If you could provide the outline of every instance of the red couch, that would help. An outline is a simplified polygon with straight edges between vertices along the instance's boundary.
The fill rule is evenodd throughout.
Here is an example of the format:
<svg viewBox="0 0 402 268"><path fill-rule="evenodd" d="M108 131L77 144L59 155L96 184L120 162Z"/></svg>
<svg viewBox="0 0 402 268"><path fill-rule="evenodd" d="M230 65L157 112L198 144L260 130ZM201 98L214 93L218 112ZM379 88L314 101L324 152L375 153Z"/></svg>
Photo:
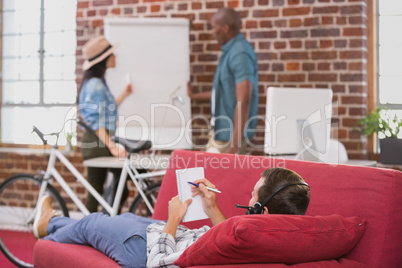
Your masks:
<svg viewBox="0 0 402 268"><path fill-rule="evenodd" d="M335 166L326 164L289 160L259 156L244 156L186 151L175 151L172 155L167 172L164 178L153 218L167 220L167 204L171 197L177 194L175 170L184 168L197 167L205 167L205 177L211 180L222 193L218 195L217 201L225 216L236 221L239 217L235 216L244 214L244 210L235 208L234 204L238 203L247 205L254 185L264 170L271 167L284 167L295 171L301 175L310 186L311 198L309 208L306 215L313 216L320 215L326 217L334 213L343 217L356 217L366 221L364 233L357 243L343 255L333 259L325 259L313 262L293 263L288 266L299 267L357 267L363 266L374 267L402 267L402 212L401 208L402 198L400 192L402 188L402 173L396 170L340 165ZM41 240L36 243L34 250L34 257L35 267L119 267L116 263L92 248L84 246L62 244ZM287 267L284 263L254 263L252 267ZM190 228L194 228L211 224L209 220L203 220L185 224ZM248 267L252 265L244 262L245 258L239 261L237 267ZM309 251L312 252L321 250L325 243ZM333 244L330 240L325 244Z"/></svg>

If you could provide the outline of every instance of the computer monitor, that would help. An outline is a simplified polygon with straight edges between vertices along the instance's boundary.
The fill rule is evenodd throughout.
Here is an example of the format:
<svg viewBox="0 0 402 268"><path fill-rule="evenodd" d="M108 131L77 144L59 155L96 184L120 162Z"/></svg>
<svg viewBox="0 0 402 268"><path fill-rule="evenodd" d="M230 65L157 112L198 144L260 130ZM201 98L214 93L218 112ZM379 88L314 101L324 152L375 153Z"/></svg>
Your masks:
<svg viewBox="0 0 402 268"><path fill-rule="evenodd" d="M265 133L264 152L269 155L308 155L313 158L320 159L320 155L325 154L329 146L331 126L332 104L332 89L308 88L289 88L269 87L267 90L266 115L266 126Z"/></svg>

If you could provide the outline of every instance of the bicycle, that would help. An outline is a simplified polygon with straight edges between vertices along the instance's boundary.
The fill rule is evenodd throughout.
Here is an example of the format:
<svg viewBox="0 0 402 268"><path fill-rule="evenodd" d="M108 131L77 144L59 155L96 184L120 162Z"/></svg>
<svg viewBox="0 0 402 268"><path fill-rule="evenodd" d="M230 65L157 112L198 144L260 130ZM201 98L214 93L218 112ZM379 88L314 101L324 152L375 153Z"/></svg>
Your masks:
<svg viewBox="0 0 402 268"><path fill-rule="evenodd" d="M58 148L58 133L44 134L34 126L33 130L46 146L48 144L45 136L56 136L56 141L51 150L46 170L37 172L37 174L16 174L5 180L0 186L0 215L2 215L0 222L0 250L11 262L19 267L32 267L30 256L21 256L18 247L33 247L36 241L33 235L32 227L37 209L36 205L38 201L44 194L48 194L52 200L52 207L65 217L69 217L69 211L64 200L57 189L52 184L55 179L82 213L88 215L89 211L60 174L55 167L56 161L59 160L74 176L97 200L108 214L112 216L117 214L127 178L129 176L137 189L138 193L130 207L129 211L142 216L148 217L152 216L154 207L161 184L160 182L153 182L152 178L156 176L163 176L167 170L162 170L144 173L140 173L137 168L130 166L130 155L152 148L151 141L138 141L126 139L119 137L113 137L114 142L121 144L129 154L125 158L119 182L112 206L94 189ZM10 233L16 238L6 242L1 238ZM76 122L86 127L80 120Z"/></svg>

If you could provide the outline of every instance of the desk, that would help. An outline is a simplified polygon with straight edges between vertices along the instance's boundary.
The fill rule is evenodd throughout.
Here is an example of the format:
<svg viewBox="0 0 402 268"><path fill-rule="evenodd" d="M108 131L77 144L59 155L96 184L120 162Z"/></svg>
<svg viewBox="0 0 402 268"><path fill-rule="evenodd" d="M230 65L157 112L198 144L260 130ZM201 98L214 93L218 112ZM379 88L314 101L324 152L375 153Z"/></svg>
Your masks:
<svg viewBox="0 0 402 268"><path fill-rule="evenodd" d="M137 169L162 170L166 170L169 163L170 155L153 155L135 154L130 156L130 167ZM87 167L110 168L122 169L124 164L125 159L121 159L111 156L109 157L101 157L89 159L84 161L83 165Z"/></svg>
<svg viewBox="0 0 402 268"><path fill-rule="evenodd" d="M369 160L364 160L352 159L348 159L350 160L339 162L328 163L326 164L332 165L336 165L340 164L344 165L363 166L372 167L376 167L377 165L377 161ZM286 159L293 160L299 160L296 159L296 155L269 155L267 156L272 157ZM320 162L322 161L312 161L308 160L309 161L312 162ZM307 160L301 160L300 160L300 158L299 161L308 161ZM327 162L322 162L324 163L326 163Z"/></svg>

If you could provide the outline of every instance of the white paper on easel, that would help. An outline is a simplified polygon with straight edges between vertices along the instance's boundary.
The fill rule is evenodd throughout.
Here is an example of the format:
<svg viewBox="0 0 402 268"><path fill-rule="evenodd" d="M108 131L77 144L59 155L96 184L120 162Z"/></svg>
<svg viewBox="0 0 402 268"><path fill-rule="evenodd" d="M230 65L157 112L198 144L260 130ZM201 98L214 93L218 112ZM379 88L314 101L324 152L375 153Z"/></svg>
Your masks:
<svg viewBox="0 0 402 268"><path fill-rule="evenodd" d="M189 206L187 212L183 218L183 222L196 221L196 220L207 219L208 217L204 211L202 205L202 201L199 195L192 197L191 185L187 182L192 182L198 179L205 178L204 173L204 168L201 167L197 168L192 168L186 169L176 170L176 174L177 184L179 196L180 201L183 202L191 197L193 199L191 204Z"/></svg>

